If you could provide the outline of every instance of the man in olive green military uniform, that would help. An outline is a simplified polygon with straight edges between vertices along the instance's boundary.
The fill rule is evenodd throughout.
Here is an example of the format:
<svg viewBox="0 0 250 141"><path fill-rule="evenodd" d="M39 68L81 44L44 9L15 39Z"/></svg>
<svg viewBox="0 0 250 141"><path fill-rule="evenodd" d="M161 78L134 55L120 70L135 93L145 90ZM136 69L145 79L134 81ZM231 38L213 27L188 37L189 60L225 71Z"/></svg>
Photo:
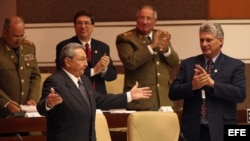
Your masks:
<svg viewBox="0 0 250 141"><path fill-rule="evenodd" d="M179 65L179 59L178 55L173 48L170 43L170 35L167 31L157 30L153 29L157 19L157 13L155 9L151 6L141 6L137 13L136 22L137 23L136 28L126 32L117 36L116 43L118 54L124 66L125 79L124 82L124 91L130 90L137 80L142 86L148 86L152 89L153 93L150 99L136 100L129 104L128 109L133 110L158 110L162 106L173 106L173 104L168 97L169 88L171 83L169 68L175 67Z"/></svg>
<svg viewBox="0 0 250 141"><path fill-rule="evenodd" d="M35 53L35 47L33 43L25 40L25 31L24 22L21 17L14 16L5 19L3 30L3 35L0 39L0 117L7 117L12 115L21 111L20 105L36 105L39 98L40 83L41 79L40 73L37 64Z"/></svg>

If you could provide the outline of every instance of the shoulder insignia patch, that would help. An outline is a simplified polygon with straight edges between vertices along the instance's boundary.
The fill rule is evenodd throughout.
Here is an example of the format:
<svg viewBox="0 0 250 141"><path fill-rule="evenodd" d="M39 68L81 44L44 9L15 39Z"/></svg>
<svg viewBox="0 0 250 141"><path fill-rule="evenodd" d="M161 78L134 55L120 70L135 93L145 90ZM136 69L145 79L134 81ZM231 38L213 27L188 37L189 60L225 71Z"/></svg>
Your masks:
<svg viewBox="0 0 250 141"><path fill-rule="evenodd" d="M125 36L129 36L133 34L133 32L131 31L129 31L122 34Z"/></svg>

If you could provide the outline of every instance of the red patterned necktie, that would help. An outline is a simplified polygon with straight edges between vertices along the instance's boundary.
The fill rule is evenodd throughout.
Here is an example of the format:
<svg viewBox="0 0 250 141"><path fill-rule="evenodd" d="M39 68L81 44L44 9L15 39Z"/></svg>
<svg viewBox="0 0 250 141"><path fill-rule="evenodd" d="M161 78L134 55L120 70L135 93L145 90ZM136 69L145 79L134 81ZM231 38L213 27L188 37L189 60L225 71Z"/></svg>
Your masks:
<svg viewBox="0 0 250 141"><path fill-rule="evenodd" d="M214 62L210 59L211 60L207 60L207 69L206 70L208 74L210 74L213 63Z"/></svg>
<svg viewBox="0 0 250 141"><path fill-rule="evenodd" d="M90 48L88 43L86 43L85 46L87 56L89 60L90 63L92 61L92 57Z"/></svg>
<svg viewBox="0 0 250 141"><path fill-rule="evenodd" d="M91 50L90 47L88 43L85 43L85 47L87 56L89 61L90 64L92 60ZM96 88L95 83L96 82L92 81L92 87L95 89Z"/></svg>
<svg viewBox="0 0 250 141"><path fill-rule="evenodd" d="M204 121L207 121L207 110L205 98L205 92L206 91L202 90L202 101L203 99L202 103L201 112L201 116ZM208 74L210 74L213 63L214 62L210 59L211 60L207 60L207 69L206 70Z"/></svg>

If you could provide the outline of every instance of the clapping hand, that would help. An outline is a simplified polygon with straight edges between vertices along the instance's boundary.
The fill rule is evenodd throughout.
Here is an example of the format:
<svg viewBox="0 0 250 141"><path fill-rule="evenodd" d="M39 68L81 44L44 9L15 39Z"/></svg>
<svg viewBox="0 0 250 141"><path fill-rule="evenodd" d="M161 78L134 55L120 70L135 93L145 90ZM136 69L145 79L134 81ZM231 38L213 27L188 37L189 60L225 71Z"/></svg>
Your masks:
<svg viewBox="0 0 250 141"><path fill-rule="evenodd" d="M196 64L195 67L194 71L195 71L192 82L192 87L195 91L195 89L199 89L206 85L212 87L214 86L214 80L210 77L210 73L209 75L204 68L203 68L198 64Z"/></svg>
<svg viewBox="0 0 250 141"><path fill-rule="evenodd" d="M171 34L165 31L161 30L157 30L157 31L154 36L153 38L153 42L151 44L151 48L154 49L158 48L161 52L167 52L170 44Z"/></svg>
<svg viewBox="0 0 250 141"><path fill-rule="evenodd" d="M94 70L95 74L99 74L100 72L105 70L108 66L110 62L110 57L105 54L101 57L101 58L97 63L94 68Z"/></svg>

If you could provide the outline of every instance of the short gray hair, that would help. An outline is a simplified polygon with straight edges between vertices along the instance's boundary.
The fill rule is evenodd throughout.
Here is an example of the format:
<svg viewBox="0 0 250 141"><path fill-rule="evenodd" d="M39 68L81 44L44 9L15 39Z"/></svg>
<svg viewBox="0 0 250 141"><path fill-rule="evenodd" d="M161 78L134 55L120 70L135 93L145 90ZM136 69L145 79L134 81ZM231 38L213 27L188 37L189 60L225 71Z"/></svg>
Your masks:
<svg viewBox="0 0 250 141"><path fill-rule="evenodd" d="M153 11L153 15L156 20L157 18L157 10L152 6L148 5L144 5L140 7L137 12L136 15L138 17L141 10L144 9L151 9Z"/></svg>
<svg viewBox="0 0 250 141"><path fill-rule="evenodd" d="M224 32L220 24L216 23L203 23L200 27L200 32L209 32L213 34L216 38L224 38Z"/></svg>
<svg viewBox="0 0 250 141"><path fill-rule="evenodd" d="M65 45L60 52L59 60L60 64L60 66L64 67L65 65L64 59L67 57L72 58L75 56L75 50L79 48L83 49L84 50L82 45L78 43L69 43Z"/></svg>

